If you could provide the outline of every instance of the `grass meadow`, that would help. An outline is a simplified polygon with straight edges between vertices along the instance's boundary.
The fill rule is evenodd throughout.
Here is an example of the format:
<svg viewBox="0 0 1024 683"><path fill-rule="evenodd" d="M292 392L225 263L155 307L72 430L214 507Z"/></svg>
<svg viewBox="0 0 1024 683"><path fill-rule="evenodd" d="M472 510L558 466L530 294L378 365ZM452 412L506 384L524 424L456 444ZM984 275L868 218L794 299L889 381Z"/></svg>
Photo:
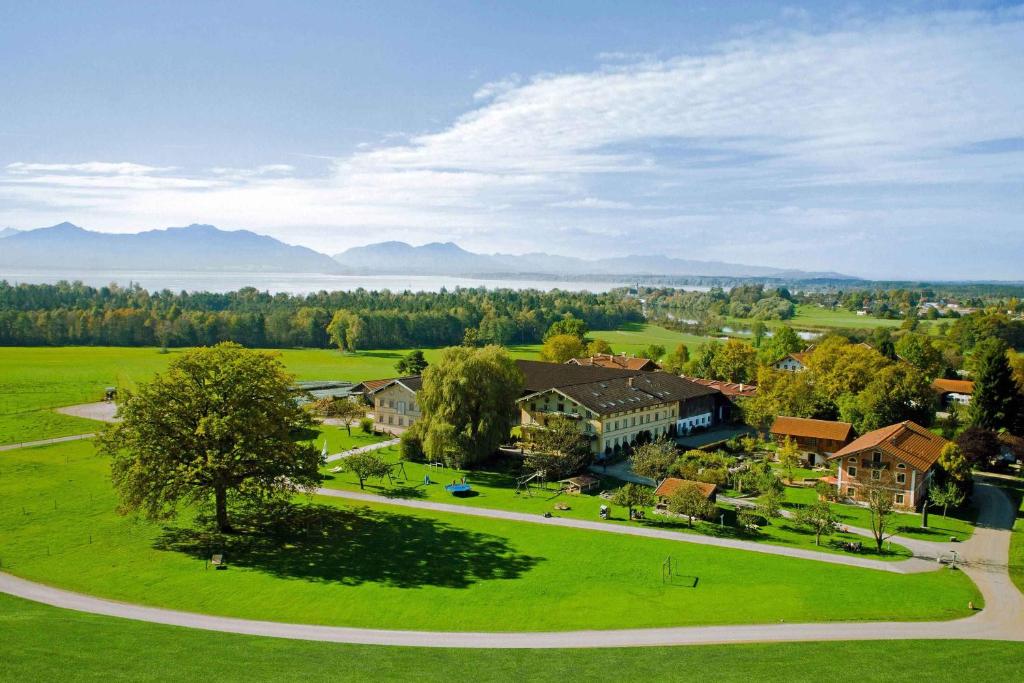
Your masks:
<svg viewBox="0 0 1024 683"><path fill-rule="evenodd" d="M374 505L350 504L328 498L300 499L293 505L236 520L251 532L223 537L205 531L187 510L172 524L143 523L117 516L106 460L96 454L89 440L5 452L0 460L0 527L5 531L0 563L5 570L33 580L119 600L220 615L294 622L385 628L464 630L553 630L837 620L933 620L966 616L968 600L980 604L980 594L965 575L950 571L904 575L676 542ZM215 551L225 554L228 571L207 570L206 562ZM664 583L660 567L670 555L678 569L675 580Z"/></svg>
<svg viewBox="0 0 1024 683"><path fill-rule="evenodd" d="M433 649L337 644L267 638L193 630L66 611L0 594L0 680L121 681L191 681L213 678L223 682L263 680L336 681L414 680L419 681L549 681L618 679L629 680L671 680L694 679L721 681L820 681L827 670L841 665L860 681L946 681L958 679L969 665L971 679L977 683L1015 680L1024 651L1023 643L972 641L923 641L784 643L642 648L553 650Z"/></svg>

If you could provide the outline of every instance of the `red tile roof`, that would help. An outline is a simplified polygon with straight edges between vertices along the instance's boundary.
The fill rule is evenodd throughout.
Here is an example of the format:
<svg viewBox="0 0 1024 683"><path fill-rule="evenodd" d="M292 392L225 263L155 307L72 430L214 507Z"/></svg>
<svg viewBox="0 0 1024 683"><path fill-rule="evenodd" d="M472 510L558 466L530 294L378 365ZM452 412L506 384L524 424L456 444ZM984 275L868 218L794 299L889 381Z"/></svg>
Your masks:
<svg viewBox="0 0 1024 683"><path fill-rule="evenodd" d="M940 393L956 393L968 395L973 395L974 382L969 380L945 379L940 378L933 381L931 385L934 390Z"/></svg>
<svg viewBox="0 0 1024 683"><path fill-rule="evenodd" d="M660 368L653 360L641 357L633 357L622 354L615 355L611 354L597 354L589 357L569 359L568 363L584 366L596 366L608 368L612 368L632 370L656 370Z"/></svg>
<svg viewBox="0 0 1024 683"><path fill-rule="evenodd" d="M949 442L942 437L910 421L905 421L864 434L834 454L829 459L836 459L870 449L879 449L893 457L909 464L920 471L927 471L935 464L943 447Z"/></svg>
<svg viewBox="0 0 1024 683"><path fill-rule="evenodd" d="M670 497L680 489L690 485L697 487L706 498L710 498L714 494L717 489L716 484L669 477L662 481L655 491L655 495L659 497Z"/></svg>
<svg viewBox="0 0 1024 683"><path fill-rule="evenodd" d="M852 424L844 422L785 416L778 416L775 420L770 431L773 434L796 437L825 439L842 442L847 441L852 435Z"/></svg>
<svg viewBox="0 0 1024 683"><path fill-rule="evenodd" d="M684 375L683 378L719 391L724 395L730 397L750 397L755 395L757 391L757 386L753 384L734 383L717 380L689 377Z"/></svg>

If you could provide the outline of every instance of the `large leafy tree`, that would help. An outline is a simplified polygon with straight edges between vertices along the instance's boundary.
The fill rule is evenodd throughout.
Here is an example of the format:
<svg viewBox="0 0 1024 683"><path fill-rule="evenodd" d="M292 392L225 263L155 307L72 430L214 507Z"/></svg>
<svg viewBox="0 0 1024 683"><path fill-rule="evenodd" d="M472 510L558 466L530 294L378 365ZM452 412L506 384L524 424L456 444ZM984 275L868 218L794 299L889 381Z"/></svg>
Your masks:
<svg viewBox="0 0 1024 683"><path fill-rule="evenodd" d="M856 395L849 394L839 397L840 416L843 420L851 422L860 434L908 419L925 426L930 425L934 417L933 409L934 393L927 379L918 369L903 363L895 363L884 366L876 372L870 382Z"/></svg>
<svg viewBox="0 0 1024 683"><path fill-rule="evenodd" d="M795 522L799 525L809 528L815 535L815 544L820 546L820 539L822 535L828 536L832 534L838 522L838 518L832 511L830 504L825 500L818 500L797 510Z"/></svg>
<svg viewBox="0 0 1024 683"><path fill-rule="evenodd" d="M422 350L417 350L411 351L396 363L395 367L397 372L403 375L419 375L429 366Z"/></svg>
<svg viewBox="0 0 1024 683"><path fill-rule="evenodd" d="M632 471L639 476L646 477L656 482L660 482L667 476L670 469L675 463L679 456L678 450L668 439L660 439L656 441L638 446L631 455L630 460Z"/></svg>
<svg viewBox="0 0 1024 683"><path fill-rule="evenodd" d="M611 499L612 504L627 508L629 518L633 520L634 514L634 509L639 508L653 506L655 502L654 490L649 487L641 484L631 483L626 483L614 492Z"/></svg>
<svg viewBox="0 0 1024 683"><path fill-rule="evenodd" d="M756 360L757 352L750 344L736 339L729 339L717 351L711 365L712 373L712 378L739 383L750 383L755 377L757 367Z"/></svg>
<svg viewBox="0 0 1024 683"><path fill-rule="evenodd" d="M973 425L991 430L1007 429L1012 430L1017 429L1020 418L1019 412L1024 410L1020 389L1014 378L1007 354L1007 347L1004 341L993 338L982 341L975 347L973 363L975 371L975 385L970 407L970 418Z"/></svg>
<svg viewBox="0 0 1024 683"><path fill-rule="evenodd" d="M358 315L350 311L340 309L335 312L326 329L331 341L342 351L355 352L359 344L362 328L362 320Z"/></svg>
<svg viewBox="0 0 1024 683"><path fill-rule="evenodd" d="M318 471L322 458L316 448L298 438L315 423L310 413L298 406L290 389L294 377L285 372L283 364L274 355L245 349L229 342L213 347L190 350L171 363L168 369L131 392L123 391L119 397L119 422L109 426L99 438L99 448L112 458L112 480L119 494L121 513L139 512L153 521L174 518L180 504L214 503L218 529L230 532L228 497L258 501L287 496L298 490L311 490L322 479Z"/></svg>
<svg viewBox="0 0 1024 683"><path fill-rule="evenodd" d="M551 324L544 336L545 341L552 336L568 334L577 337L582 342L588 331L588 327L585 321L575 317L568 313L567 315Z"/></svg>
<svg viewBox="0 0 1024 683"><path fill-rule="evenodd" d="M688 526L692 527L694 518L709 518L715 513L716 505L706 498L703 492L694 483L687 483L677 489L667 500L667 507L670 512L677 515L686 516L688 521Z"/></svg>
<svg viewBox="0 0 1024 683"><path fill-rule="evenodd" d="M558 414L551 414L545 418L543 426L523 427L523 438L529 445L530 449L525 458L525 466L531 471L545 471L548 479L556 479L575 474L587 464L591 455L587 437L581 432L579 420Z"/></svg>
<svg viewBox="0 0 1024 683"><path fill-rule="evenodd" d="M477 349L462 347L450 347L443 350L438 359L424 371L422 389L418 392L425 452L429 457L459 464L476 462L492 454L509 435L516 418L514 401L520 396L523 380L522 373L504 349L495 345Z"/></svg>
<svg viewBox="0 0 1024 683"><path fill-rule="evenodd" d="M586 350L580 338L571 334L559 334L547 337L542 346L540 353L542 359L549 362L564 363L573 358L586 356Z"/></svg>

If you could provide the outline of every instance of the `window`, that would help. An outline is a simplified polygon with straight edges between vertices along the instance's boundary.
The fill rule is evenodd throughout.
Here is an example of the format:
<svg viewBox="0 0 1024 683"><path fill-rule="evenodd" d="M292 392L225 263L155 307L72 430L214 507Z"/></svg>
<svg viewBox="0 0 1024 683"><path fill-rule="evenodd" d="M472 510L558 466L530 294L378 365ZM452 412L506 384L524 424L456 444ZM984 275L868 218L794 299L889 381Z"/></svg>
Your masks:
<svg viewBox="0 0 1024 683"><path fill-rule="evenodd" d="M906 474L904 473L898 473L896 477L896 482L900 484L905 484L906 480Z"/></svg>
<svg viewBox="0 0 1024 683"><path fill-rule="evenodd" d="M847 490L847 494L850 498L855 496L855 488L853 487L848 487Z"/></svg>
<svg viewBox="0 0 1024 683"><path fill-rule="evenodd" d="M388 423L389 425L393 424L394 417L389 415L388 418Z"/></svg>
<svg viewBox="0 0 1024 683"><path fill-rule="evenodd" d="M899 463L897 466L898 469L906 469L906 465L903 463Z"/></svg>
<svg viewBox="0 0 1024 683"><path fill-rule="evenodd" d="M632 426L635 426L636 424L636 416L632 417Z"/></svg>
<svg viewBox="0 0 1024 683"><path fill-rule="evenodd" d="M872 459L873 463L881 463L881 452L877 451L875 451L872 455Z"/></svg>
<svg viewBox="0 0 1024 683"><path fill-rule="evenodd" d="M403 417L399 416L398 419L398 424L399 426L403 426L404 422L403 421Z"/></svg>
<svg viewBox="0 0 1024 683"><path fill-rule="evenodd" d="M881 471L876 469L871 471L871 478L874 480L880 480L881 478Z"/></svg>
<svg viewBox="0 0 1024 683"><path fill-rule="evenodd" d="M565 408L564 403L558 403L558 404L557 408L558 412L565 412Z"/></svg>
<svg viewBox="0 0 1024 683"><path fill-rule="evenodd" d="M395 407L395 403L393 399L389 399L388 402L388 407L389 409L393 409Z"/></svg>
<svg viewBox="0 0 1024 683"><path fill-rule="evenodd" d="M529 408L531 412L535 412L537 409L536 403L531 403L529 407Z"/></svg>
<svg viewBox="0 0 1024 683"><path fill-rule="evenodd" d="M855 477L857 472L857 468L854 466L848 466L847 470L848 474L849 475Z"/></svg>
<svg viewBox="0 0 1024 683"><path fill-rule="evenodd" d="M653 419L657 420L655 421L660 420L660 413L658 412L655 413L655 418Z"/></svg>
<svg viewBox="0 0 1024 683"><path fill-rule="evenodd" d="M900 493L899 493L895 495L895 503L900 505L904 504L904 494Z"/></svg>
<svg viewBox="0 0 1024 683"><path fill-rule="evenodd" d="M848 458L848 462L856 462L856 457L852 457L852 456Z"/></svg>

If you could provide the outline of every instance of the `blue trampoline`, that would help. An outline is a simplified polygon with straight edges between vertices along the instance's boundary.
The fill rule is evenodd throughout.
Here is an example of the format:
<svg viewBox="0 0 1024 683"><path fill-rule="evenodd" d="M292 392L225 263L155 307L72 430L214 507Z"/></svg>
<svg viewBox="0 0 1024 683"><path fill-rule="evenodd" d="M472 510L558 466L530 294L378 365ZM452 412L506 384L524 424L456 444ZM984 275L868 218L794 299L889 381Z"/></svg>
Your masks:
<svg viewBox="0 0 1024 683"><path fill-rule="evenodd" d="M457 483L453 484L445 485L445 490L453 495L456 495L468 493L472 491L471 485L466 483Z"/></svg>

